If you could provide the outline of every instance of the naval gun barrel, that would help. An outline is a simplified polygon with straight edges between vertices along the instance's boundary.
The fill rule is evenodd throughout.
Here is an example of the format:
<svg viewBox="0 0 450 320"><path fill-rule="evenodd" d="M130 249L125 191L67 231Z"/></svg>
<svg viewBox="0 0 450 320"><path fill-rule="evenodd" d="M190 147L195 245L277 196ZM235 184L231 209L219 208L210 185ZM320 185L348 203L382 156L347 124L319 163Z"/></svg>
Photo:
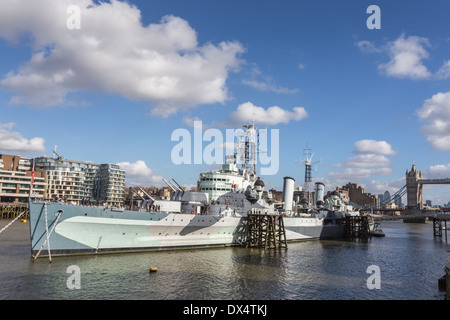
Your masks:
<svg viewBox="0 0 450 320"><path fill-rule="evenodd" d="M182 191L182 189L180 189L177 185L170 181L167 181L174 187L172 188L177 189L174 191Z"/></svg>
<svg viewBox="0 0 450 320"><path fill-rule="evenodd" d="M174 179L172 177L172 179L178 187L179 187L180 191L184 191L180 184Z"/></svg>
<svg viewBox="0 0 450 320"><path fill-rule="evenodd" d="M151 201L152 199L152 203L153 202L156 200L153 198L146 192L140 187L139 188Z"/></svg>
<svg viewBox="0 0 450 320"><path fill-rule="evenodd" d="M147 204L149 200L143 198L135 189L131 187L132 190L141 198L142 202L141 206L140 207L141 209L146 207Z"/></svg>
<svg viewBox="0 0 450 320"><path fill-rule="evenodd" d="M172 190L172 191L176 192L177 190L174 189L172 185L170 185L168 181L163 178L163 180Z"/></svg>
<svg viewBox="0 0 450 320"><path fill-rule="evenodd" d="M133 190L144 202L145 200L135 189L131 187L132 191Z"/></svg>

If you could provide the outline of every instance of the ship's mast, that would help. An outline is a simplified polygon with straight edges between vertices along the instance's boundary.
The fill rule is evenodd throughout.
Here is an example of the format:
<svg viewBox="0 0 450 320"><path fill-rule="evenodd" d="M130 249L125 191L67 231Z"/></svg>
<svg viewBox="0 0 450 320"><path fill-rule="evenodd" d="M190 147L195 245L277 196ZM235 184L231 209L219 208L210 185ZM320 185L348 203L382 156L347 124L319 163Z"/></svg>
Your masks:
<svg viewBox="0 0 450 320"><path fill-rule="evenodd" d="M304 150L304 159L303 163L305 164L305 183L304 192L306 192L306 198L308 202L310 206L312 202L312 194L311 190L312 178L312 165L321 162L322 160L312 163L312 159L315 153L311 153L311 149L307 146Z"/></svg>
<svg viewBox="0 0 450 320"><path fill-rule="evenodd" d="M311 179L312 181L311 172L311 162L313 155L313 153L311 156L311 149L307 148L305 150L304 148L304 153L305 161L304 159L305 169L305 192L307 192L306 197L309 205L310 203L311 205Z"/></svg>
<svg viewBox="0 0 450 320"><path fill-rule="evenodd" d="M244 134L238 137L237 157L242 166L244 173L249 175L249 177L256 177L256 163L256 147L257 143L256 138L256 131L254 127L254 121L253 120L251 124L242 126L246 129Z"/></svg>

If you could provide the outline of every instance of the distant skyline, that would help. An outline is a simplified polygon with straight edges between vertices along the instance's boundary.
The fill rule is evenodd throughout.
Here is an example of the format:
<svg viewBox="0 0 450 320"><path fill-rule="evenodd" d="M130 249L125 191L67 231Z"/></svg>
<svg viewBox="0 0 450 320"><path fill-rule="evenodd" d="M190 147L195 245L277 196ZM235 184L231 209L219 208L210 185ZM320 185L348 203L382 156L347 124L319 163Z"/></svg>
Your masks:
<svg viewBox="0 0 450 320"><path fill-rule="evenodd" d="M304 184L303 150L308 147L314 154L313 180L324 182L328 191L353 181L375 195L388 191L392 194L405 184L405 173L413 164L424 173L424 178L450 178L450 4L447 0L423 1L293 1L248 0L244 1L168 0L161 1L23 0L4 0L0 6L0 152L31 157L51 155L54 147L67 159L119 164L127 173L127 185L165 186L162 178L174 178L183 185L194 186L201 171L220 168L209 164L174 165L170 154L176 144L170 137L176 129L186 129L193 133L195 121L202 121L203 129L213 128L222 131L239 128L254 119L257 128L279 131L279 169L276 175L263 176L267 186L281 190L284 176L292 176L300 186ZM435 204L446 204L450 199L450 186L428 186L424 186L424 198ZM380 10L379 29L368 28L374 17L368 7L375 4Z"/></svg>

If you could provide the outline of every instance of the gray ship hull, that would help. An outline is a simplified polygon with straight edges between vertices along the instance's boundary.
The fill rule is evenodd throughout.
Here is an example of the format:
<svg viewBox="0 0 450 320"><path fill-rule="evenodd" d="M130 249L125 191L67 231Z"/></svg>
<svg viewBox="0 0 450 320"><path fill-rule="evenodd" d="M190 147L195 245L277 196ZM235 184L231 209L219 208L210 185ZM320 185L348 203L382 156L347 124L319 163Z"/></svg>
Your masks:
<svg viewBox="0 0 450 320"><path fill-rule="evenodd" d="M246 231L246 218L227 216L201 215L176 213L142 212L87 206L77 206L59 203L48 203L30 202L30 226L31 252L32 256L48 256L50 247L51 256L77 254L97 254L104 253L194 248L218 246L226 246L241 245L245 239ZM330 222L325 219L309 218L293 218L284 218L287 241L294 241L342 237L344 232L344 226Z"/></svg>

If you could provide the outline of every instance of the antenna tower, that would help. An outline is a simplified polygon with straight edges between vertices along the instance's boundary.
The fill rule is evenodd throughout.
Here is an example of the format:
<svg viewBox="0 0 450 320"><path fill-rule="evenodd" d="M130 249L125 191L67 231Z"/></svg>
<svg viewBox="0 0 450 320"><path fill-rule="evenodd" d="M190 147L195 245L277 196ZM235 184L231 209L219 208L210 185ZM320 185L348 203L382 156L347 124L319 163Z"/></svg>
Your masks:
<svg viewBox="0 0 450 320"><path fill-rule="evenodd" d="M317 161L313 163L312 164L312 159L315 153L311 153L311 149L307 146L304 150L304 159L303 163L305 164L305 187L304 192L306 192L306 198L309 204L313 203L312 202L312 194L311 190L312 176L312 165L316 164L317 163L322 162L322 160Z"/></svg>

